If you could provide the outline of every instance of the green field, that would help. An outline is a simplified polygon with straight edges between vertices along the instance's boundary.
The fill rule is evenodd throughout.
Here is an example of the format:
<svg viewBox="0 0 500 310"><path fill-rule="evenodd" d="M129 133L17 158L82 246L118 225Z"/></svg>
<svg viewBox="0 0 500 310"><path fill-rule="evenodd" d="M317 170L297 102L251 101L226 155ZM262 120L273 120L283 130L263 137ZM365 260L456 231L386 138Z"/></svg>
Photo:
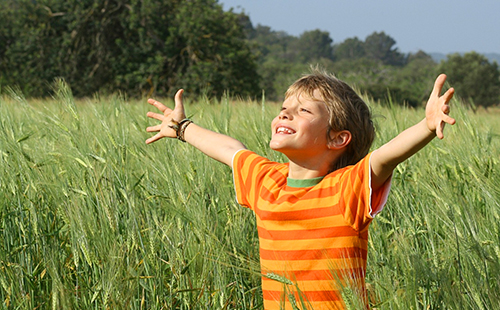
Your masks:
<svg viewBox="0 0 500 310"><path fill-rule="evenodd" d="M150 136L144 129L155 122L145 116L150 107L145 100L130 100L117 96L74 101L69 90L62 83L54 100L26 100L19 94L0 97L0 301L3 309L260 309L262 304L258 258L258 242L253 214L235 203L231 169L206 157L189 145L176 140L161 141L146 147L144 140ZM367 282L371 306L377 309L500 309L500 158L499 113L481 111L475 114L463 108L455 100L451 115L457 119L457 125L445 128L445 140L436 140L396 169L388 205L371 226ZM281 107L277 104L228 100L218 102L186 102L186 110L195 122L212 129L238 138L254 151L275 160L284 160L268 148L271 120ZM388 141L399 132L420 120L424 111L371 103L378 129L374 148Z"/></svg>

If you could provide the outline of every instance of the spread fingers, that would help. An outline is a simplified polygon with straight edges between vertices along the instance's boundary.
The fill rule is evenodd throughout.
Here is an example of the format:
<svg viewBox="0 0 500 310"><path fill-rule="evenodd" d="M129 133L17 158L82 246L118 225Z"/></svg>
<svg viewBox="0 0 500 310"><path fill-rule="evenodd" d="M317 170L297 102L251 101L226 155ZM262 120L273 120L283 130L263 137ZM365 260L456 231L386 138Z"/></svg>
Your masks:
<svg viewBox="0 0 500 310"><path fill-rule="evenodd" d="M146 128L146 131L149 132L157 132L161 130L161 125L154 125L156 126L151 126Z"/></svg>
<svg viewBox="0 0 500 310"><path fill-rule="evenodd" d="M159 109L161 112L165 112L168 108L160 102L155 100L151 98L147 100L147 102L152 105Z"/></svg>
<svg viewBox="0 0 500 310"><path fill-rule="evenodd" d="M160 121L163 121L164 117L164 115L162 114L151 112L147 112L147 116L151 118L156 119Z"/></svg>

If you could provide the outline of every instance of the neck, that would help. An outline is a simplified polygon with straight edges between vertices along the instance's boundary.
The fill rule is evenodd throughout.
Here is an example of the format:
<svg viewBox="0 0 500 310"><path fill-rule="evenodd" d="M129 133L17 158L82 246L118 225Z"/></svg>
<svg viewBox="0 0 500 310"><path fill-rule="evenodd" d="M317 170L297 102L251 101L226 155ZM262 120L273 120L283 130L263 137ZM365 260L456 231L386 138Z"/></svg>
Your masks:
<svg viewBox="0 0 500 310"><path fill-rule="evenodd" d="M328 174L333 164L336 160L338 156L334 156L333 152L326 156L308 157L304 158L288 156L289 160L289 172L288 177L294 179L310 179L324 176Z"/></svg>

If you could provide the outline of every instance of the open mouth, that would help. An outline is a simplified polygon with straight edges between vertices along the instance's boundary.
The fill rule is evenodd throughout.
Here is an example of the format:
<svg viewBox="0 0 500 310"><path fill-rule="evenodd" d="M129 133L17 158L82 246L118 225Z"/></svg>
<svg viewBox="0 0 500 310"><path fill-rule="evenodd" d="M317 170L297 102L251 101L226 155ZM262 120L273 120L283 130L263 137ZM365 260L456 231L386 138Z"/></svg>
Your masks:
<svg viewBox="0 0 500 310"><path fill-rule="evenodd" d="M280 126L276 128L276 133L279 134L294 134L295 132L295 131L287 127L284 127Z"/></svg>

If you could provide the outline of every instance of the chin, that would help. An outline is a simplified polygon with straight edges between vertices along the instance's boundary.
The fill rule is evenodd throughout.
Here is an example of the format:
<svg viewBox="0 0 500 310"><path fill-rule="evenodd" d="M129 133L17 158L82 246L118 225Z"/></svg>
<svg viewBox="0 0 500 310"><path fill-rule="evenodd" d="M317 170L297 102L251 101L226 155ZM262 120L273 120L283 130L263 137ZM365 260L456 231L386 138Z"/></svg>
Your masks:
<svg viewBox="0 0 500 310"><path fill-rule="evenodd" d="M276 151L285 155L285 156L289 156L287 154L289 153L290 149L283 146L278 143L272 143L271 141L270 146L270 148L274 151Z"/></svg>
<svg viewBox="0 0 500 310"><path fill-rule="evenodd" d="M282 142L278 140L272 139L271 140L269 143L270 148L274 150L280 150L278 149L282 148Z"/></svg>

